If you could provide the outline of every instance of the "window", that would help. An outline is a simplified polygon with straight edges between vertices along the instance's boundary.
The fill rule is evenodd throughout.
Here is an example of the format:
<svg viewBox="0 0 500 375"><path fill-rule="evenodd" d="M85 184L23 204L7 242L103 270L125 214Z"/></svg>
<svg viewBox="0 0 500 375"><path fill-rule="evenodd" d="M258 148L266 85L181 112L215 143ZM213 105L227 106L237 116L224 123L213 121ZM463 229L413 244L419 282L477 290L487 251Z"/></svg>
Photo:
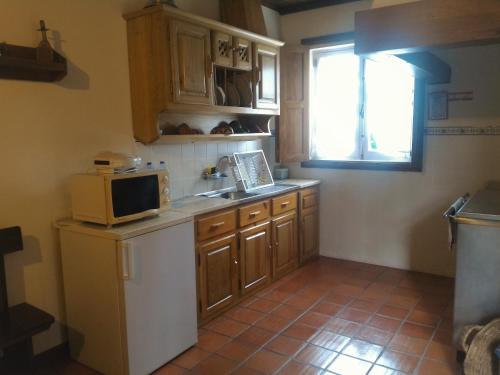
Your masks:
<svg viewBox="0 0 500 375"><path fill-rule="evenodd" d="M407 65L396 58L387 58L382 61L374 61L360 57L354 54L353 44L312 50L311 94L310 102L311 146L311 161L302 164L307 167L406 170L421 170L423 127L423 83L416 79Z"/></svg>

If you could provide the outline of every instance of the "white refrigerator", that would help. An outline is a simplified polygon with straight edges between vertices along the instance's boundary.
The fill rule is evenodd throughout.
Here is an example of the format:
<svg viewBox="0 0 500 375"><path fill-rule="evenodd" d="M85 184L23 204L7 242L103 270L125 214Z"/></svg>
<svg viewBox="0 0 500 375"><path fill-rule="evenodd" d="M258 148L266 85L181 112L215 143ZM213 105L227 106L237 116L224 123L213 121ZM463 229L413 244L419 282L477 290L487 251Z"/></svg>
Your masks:
<svg viewBox="0 0 500 375"><path fill-rule="evenodd" d="M115 375L142 375L149 374L197 342L196 287L194 239L193 221L189 221L159 229L154 221L147 222L150 226L132 223L129 229L108 230L96 231L95 226L77 225L59 225L61 241L64 287L67 310L67 323L71 354L74 359L105 374Z"/></svg>

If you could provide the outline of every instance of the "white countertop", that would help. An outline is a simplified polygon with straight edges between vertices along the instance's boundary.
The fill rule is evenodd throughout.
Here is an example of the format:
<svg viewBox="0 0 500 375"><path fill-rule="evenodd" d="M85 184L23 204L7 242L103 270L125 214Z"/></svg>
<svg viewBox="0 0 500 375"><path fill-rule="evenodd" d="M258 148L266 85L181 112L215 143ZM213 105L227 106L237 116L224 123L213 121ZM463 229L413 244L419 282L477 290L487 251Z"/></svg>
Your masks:
<svg viewBox="0 0 500 375"><path fill-rule="evenodd" d="M58 229L78 232L100 237L118 240L123 240L143 234L187 222L192 221L195 216L242 204L272 196L320 184L320 180L297 179L275 180L276 185L290 185L289 188L285 188L280 191L260 194L251 199L244 202L237 200L233 200L221 198L211 198L200 196L192 196L183 198L172 202L169 210L155 217L148 218L133 222L119 225L110 228L97 224L84 223L70 219L60 220L55 224Z"/></svg>

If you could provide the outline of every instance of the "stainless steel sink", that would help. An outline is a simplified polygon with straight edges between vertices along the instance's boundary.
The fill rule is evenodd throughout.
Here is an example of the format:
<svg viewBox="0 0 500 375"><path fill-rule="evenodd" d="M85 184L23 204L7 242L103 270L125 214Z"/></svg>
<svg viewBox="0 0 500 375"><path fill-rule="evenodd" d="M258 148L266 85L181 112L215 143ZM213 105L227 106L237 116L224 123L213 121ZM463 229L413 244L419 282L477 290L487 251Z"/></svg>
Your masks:
<svg viewBox="0 0 500 375"><path fill-rule="evenodd" d="M250 193L238 191L236 192L228 192L222 193L219 197L221 198L234 200L238 200L247 198L252 197L257 195L259 194L254 193Z"/></svg>

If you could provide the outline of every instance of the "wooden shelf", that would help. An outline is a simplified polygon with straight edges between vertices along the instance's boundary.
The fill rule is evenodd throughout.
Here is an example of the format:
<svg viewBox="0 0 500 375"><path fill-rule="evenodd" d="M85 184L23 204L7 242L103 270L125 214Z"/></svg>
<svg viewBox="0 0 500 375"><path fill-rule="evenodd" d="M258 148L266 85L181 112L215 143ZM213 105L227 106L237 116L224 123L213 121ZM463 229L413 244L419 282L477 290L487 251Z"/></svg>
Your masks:
<svg viewBox="0 0 500 375"><path fill-rule="evenodd" d="M228 135L220 134L186 135L162 135L154 144L172 144L185 143L208 142L213 142L244 141L248 141L267 138L272 136L271 133L246 133L242 134L232 134Z"/></svg>
<svg viewBox="0 0 500 375"><path fill-rule="evenodd" d="M54 61L49 63L41 63L36 60L36 48L11 45L4 43L0 45L0 78L24 80L48 82L60 81L67 73L67 63L64 57L54 51Z"/></svg>

